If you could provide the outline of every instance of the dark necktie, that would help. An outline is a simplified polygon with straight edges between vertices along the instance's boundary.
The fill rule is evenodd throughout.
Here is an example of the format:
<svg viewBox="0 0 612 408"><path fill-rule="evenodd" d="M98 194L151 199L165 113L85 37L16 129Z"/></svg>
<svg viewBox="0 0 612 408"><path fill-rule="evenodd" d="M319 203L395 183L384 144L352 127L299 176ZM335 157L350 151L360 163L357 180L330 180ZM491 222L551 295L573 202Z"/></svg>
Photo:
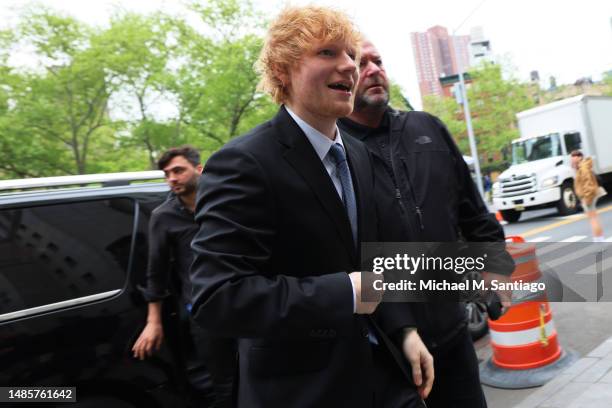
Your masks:
<svg viewBox="0 0 612 408"><path fill-rule="evenodd" d="M331 156L336 165L338 177L342 188L342 199L351 225L351 229L355 246L357 246L358 239L357 232L357 213L356 202L352 180L344 149L341 144L335 143L331 147L330 152ZM370 343L378 345L379 343L376 337L369 321L367 321L368 327L368 338Z"/></svg>

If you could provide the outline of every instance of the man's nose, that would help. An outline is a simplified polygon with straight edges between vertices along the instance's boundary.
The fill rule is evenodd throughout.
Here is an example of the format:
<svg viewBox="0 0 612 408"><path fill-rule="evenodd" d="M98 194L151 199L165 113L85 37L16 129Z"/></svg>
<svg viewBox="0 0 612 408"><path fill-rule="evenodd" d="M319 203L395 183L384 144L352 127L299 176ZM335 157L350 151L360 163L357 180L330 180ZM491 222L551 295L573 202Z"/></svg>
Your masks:
<svg viewBox="0 0 612 408"><path fill-rule="evenodd" d="M357 66L355 60L348 53L344 52L341 57L340 70L344 72L354 72L357 70Z"/></svg>
<svg viewBox="0 0 612 408"><path fill-rule="evenodd" d="M371 61L367 61L366 65L361 69L361 75L364 76L369 76L378 75L382 70L378 65Z"/></svg>

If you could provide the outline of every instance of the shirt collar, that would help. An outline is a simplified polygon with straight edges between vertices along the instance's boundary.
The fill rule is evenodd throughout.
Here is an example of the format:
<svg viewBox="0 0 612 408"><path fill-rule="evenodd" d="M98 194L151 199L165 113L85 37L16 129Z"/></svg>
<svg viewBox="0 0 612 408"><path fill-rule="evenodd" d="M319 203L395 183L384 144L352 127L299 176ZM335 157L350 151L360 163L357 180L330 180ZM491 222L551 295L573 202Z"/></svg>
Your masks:
<svg viewBox="0 0 612 408"><path fill-rule="evenodd" d="M187 207L185 207L181 199L175 193L171 191L168 195L167 200L171 202L174 208L179 211L183 211L189 214L193 215L194 213L190 211Z"/></svg>
<svg viewBox="0 0 612 408"><path fill-rule="evenodd" d="M331 147L335 143L340 144L345 151L340 132L336 124L335 132L336 136L333 141L323 134L311 126L286 106L285 107L289 114L295 121L304 133L310 142L321 161L323 161L327 155Z"/></svg>

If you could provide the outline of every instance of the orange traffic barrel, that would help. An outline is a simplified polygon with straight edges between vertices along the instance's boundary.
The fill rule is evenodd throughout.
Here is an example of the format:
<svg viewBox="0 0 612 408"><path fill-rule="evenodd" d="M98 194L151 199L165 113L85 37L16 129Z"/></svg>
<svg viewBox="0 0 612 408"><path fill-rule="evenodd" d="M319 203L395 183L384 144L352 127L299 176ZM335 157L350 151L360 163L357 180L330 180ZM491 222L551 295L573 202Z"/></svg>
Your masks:
<svg viewBox="0 0 612 408"><path fill-rule="evenodd" d="M499 367L511 370L519 370L542 367L556 361L563 353L558 341L558 335L552 319L552 314L548 302L529 301L512 307L506 314L496 321L489 320L490 336L490 342L493 353L492 362Z"/></svg>
<svg viewBox="0 0 612 408"><path fill-rule="evenodd" d="M505 314L495 321L489 319L491 357L480 366L481 382L494 387L512 389L527 388L542 385L550 380L560 371L572 363L577 357L576 353L566 352L561 348L546 294L546 288L537 258L535 245L527 243L520 237L509 237L506 248L515 261L515 269L511 277L511 282L521 284L522 289L514 290L512 294L512 305Z"/></svg>

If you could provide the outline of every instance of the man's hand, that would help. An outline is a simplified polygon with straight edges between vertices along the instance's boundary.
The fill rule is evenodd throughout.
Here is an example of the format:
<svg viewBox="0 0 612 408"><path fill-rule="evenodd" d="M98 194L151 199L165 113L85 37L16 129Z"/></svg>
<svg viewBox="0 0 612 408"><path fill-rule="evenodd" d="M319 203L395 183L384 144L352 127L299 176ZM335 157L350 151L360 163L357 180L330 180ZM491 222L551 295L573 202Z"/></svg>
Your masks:
<svg viewBox="0 0 612 408"><path fill-rule="evenodd" d="M362 296L366 289L362 285L362 279L366 279L366 282L370 282L374 279L383 279L381 274L372 279L368 276L367 280L364 272L352 272L348 275L352 283L355 296L355 314L372 314L376 309L382 299L384 291L377 291L372 288L368 288L368 301L363 301Z"/></svg>
<svg viewBox="0 0 612 408"><path fill-rule="evenodd" d="M432 388L434 380L434 363L433 358L422 341L415 328L405 329L402 347L404 355L411 365L413 380L417 388L418 393L422 399L427 398Z"/></svg>
<svg viewBox="0 0 612 408"><path fill-rule="evenodd" d="M503 275L495 273L487 272L483 272L483 278L486 287L490 290L492 281L496 281L500 283L508 284L512 282L512 280L510 276ZM502 316L508 308L512 306L512 290L506 289L502 290L500 289L495 290L499 298L502 305Z"/></svg>
<svg viewBox="0 0 612 408"><path fill-rule="evenodd" d="M132 349L135 358L142 360L152 355L154 351L158 351L160 348L163 341L163 328L160 322L151 322L146 325L139 337L136 341Z"/></svg>

